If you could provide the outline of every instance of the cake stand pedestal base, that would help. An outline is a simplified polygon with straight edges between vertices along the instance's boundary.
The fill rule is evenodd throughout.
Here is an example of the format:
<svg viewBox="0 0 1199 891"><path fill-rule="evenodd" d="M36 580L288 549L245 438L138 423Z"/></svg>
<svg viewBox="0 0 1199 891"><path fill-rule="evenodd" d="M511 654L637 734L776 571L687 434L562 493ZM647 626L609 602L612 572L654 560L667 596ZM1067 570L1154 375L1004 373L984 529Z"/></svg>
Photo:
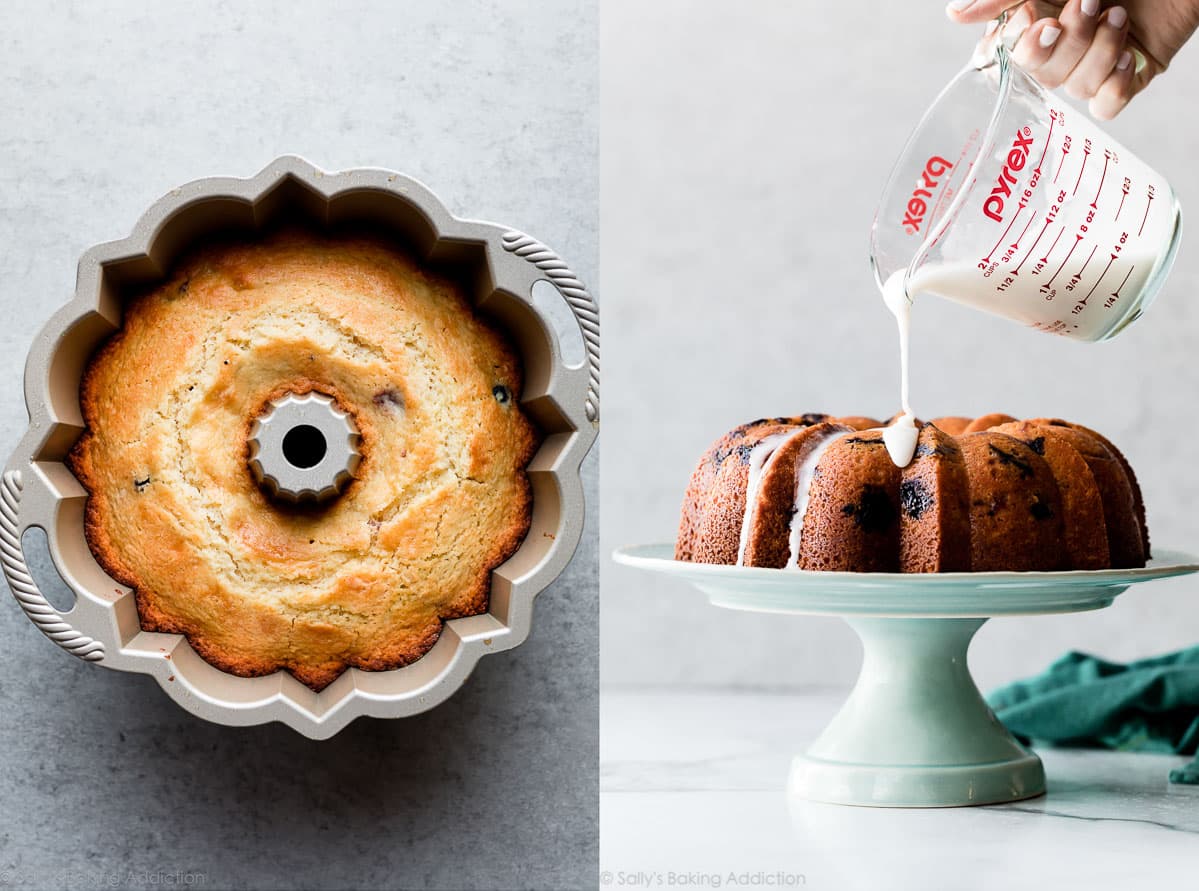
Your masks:
<svg viewBox="0 0 1199 891"><path fill-rule="evenodd" d="M1041 760L1018 743L996 718L977 689L966 666L968 645L985 618L916 618L854 617L846 619L862 641L865 657L857 683L844 706L816 742L793 762L788 784L788 795L810 800L851 805L917 807L974 805L1018 800L1040 795L1046 788Z"/></svg>
<svg viewBox="0 0 1199 891"><path fill-rule="evenodd" d="M1102 609L1134 584L1199 572L1199 558L1187 553L1154 549L1157 556L1142 568L1087 571L946 573L928 574L822 572L690 563L673 559L673 544L626 547L613 554L618 563L688 582L707 594L714 606L773 614L843 616L863 641L864 662L854 690L836 717L808 750L793 761L788 782L789 798L850 805L893 807L942 807L1010 802L1043 794L1046 785L1041 761L1012 737L984 702L968 671L967 652L971 639L989 617L1040 615Z"/></svg>

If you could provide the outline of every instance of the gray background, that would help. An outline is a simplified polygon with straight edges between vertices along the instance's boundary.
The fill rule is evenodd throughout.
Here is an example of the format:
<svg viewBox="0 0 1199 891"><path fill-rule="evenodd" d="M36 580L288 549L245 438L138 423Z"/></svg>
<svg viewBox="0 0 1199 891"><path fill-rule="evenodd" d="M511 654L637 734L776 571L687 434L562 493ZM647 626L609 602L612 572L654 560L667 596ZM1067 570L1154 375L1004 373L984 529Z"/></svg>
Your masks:
<svg viewBox="0 0 1199 891"><path fill-rule="evenodd" d="M604 684L758 685L848 684L856 674L861 650L840 620L744 614L715 609L687 586L613 565L606 556L618 544L673 540L681 497L695 462L713 439L738 423L762 416L819 411L888 417L899 408L895 324L881 302L867 262L869 226L888 171L909 132L937 91L965 63L978 32L948 23L941 2L697 4L673 0L608 0L601 25L603 241L606 292L601 621ZM1160 299L1145 318L1110 344L1087 345L1046 336L932 297L918 302L914 315L912 384L916 411L927 416L1003 411L1020 416L1062 415L1105 431L1126 451L1144 487L1154 542L1199 551L1199 475L1195 462L1199 264L1192 230ZM1039 670L1068 648L1088 649L1117 660L1160 652L1199 641L1199 582L1181 579L1134 590L1110 609L1083 615L997 620L981 629L971 662L983 687ZM1185 209L1199 207L1199 123L1192 111L1199 67L1199 41L1109 128L1114 137L1173 182Z"/></svg>
<svg viewBox="0 0 1199 891"><path fill-rule="evenodd" d="M399 169L428 183L456 214L491 219L526 230L559 250L588 284L597 283L597 5L594 1L339 3L110 3L29 3L8 13L0 40L0 380L0 452L12 449L26 421L19 383L25 353L44 320L72 293L76 260L90 244L126 235L144 207L174 186L206 174L252 175L279 153L297 153L328 169L371 164ZM423 717L389 722L361 719L327 743L310 742L277 725L237 730L206 724L178 709L148 678L107 671L70 658L40 635L7 596L0 607L0 887L145 887L159 873L202 873L207 887L310 887L557 888L594 886L597 852L596 455L586 469L590 530L566 575L540 596L531 640L514 652L485 658L461 693Z"/></svg>

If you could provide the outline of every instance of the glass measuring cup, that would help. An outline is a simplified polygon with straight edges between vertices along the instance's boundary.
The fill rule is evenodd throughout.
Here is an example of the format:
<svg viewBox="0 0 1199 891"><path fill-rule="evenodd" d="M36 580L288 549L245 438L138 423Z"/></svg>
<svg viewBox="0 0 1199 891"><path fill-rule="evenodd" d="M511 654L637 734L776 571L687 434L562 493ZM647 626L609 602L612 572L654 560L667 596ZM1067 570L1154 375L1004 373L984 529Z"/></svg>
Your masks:
<svg viewBox="0 0 1199 891"><path fill-rule="evenodd" d="M1163 178L1099 129L1089 118L1058 100L1012 62L1000 27L971 63L949 83L923 117L892 170L872 227L871 260L880 285L905 269L905 294L932 293L1048 332L1086 341L1108 340L1140 316L1155 298L1173 263L1181 233L1181 212L1173 190Z"/></svg>

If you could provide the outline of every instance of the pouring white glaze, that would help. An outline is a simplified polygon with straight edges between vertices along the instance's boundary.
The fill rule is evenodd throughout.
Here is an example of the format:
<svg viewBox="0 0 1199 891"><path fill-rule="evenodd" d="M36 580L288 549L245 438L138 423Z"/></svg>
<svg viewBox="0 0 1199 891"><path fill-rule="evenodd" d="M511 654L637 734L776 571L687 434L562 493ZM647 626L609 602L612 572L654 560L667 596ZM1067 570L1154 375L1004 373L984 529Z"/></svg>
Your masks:
<svg viewBox="0 0 1199 891"><path fill-rule="evenodd" d="M905 467L911 462L914 456L919 433L915 423L915 415L910 405L909 384L909 369L911 301L905 286L905 270L899 270L892 274L883 285L882 292L884 301L896 319L899 336L901 368L901 403L904 413L883 430L883 439L892 460L896 466Z"/></svg>

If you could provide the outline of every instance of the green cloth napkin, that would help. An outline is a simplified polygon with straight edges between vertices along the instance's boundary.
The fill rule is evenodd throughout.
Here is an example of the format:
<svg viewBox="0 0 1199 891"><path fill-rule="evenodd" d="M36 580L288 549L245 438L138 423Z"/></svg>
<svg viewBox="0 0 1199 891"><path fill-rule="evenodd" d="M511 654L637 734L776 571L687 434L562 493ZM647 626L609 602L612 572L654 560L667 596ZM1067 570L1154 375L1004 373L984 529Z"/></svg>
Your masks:
<svg viewBox="0 0 1199 891"><path fill-rule="evenodd" d="M1090 745L1122 751L1140 751L1196 755L1199 744L1199 645L1181 651L1125 664L1109 662L1084 653L1068 652L1040 675L996 689L987 698L997 717L1019 738L1059 745ZM1171 771L1169 779L1172 783L1199 784L1199 756L1190 765Z"/></svg>

